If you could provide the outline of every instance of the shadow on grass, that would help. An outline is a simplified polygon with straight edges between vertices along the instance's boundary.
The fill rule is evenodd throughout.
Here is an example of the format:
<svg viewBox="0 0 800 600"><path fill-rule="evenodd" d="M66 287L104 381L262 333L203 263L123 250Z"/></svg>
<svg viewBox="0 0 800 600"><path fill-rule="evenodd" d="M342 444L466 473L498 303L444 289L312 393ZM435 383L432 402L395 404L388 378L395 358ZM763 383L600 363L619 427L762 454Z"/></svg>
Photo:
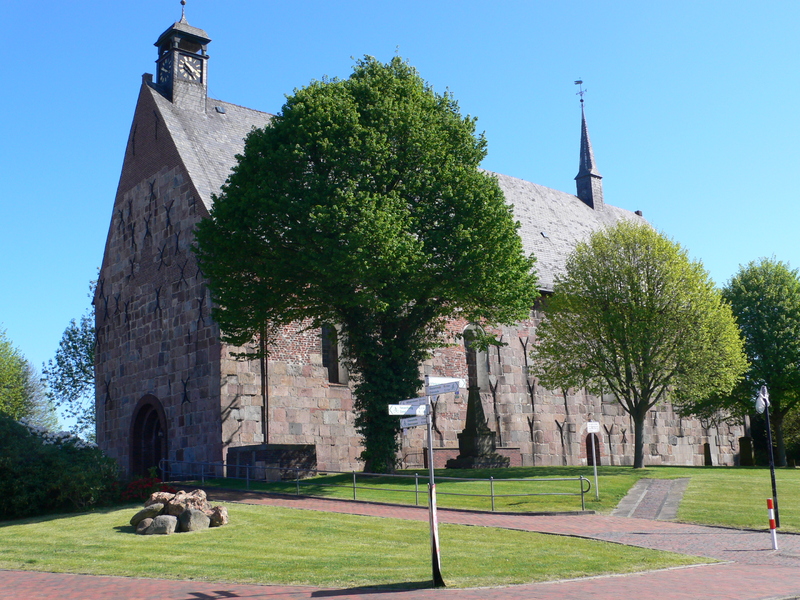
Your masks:
<svg viewBox="0 0 800 600"><path fill-rule="evenodd" d="M125 534L131 534L136 535L136 528L130 525L125 525L123 526L116 526L112 528L118 533Z"/></svg>
<svg viewBox="0 0 800 600"><path fill-rule="evenodd" d="M94 514L105 514L129 508L134 509L140 505L127 503L110 506L99 507L88 511L76 512L61 512L35 516L22 517L14 520L0 521L0 528L11 526L20 525L43 523Z"/></svg>

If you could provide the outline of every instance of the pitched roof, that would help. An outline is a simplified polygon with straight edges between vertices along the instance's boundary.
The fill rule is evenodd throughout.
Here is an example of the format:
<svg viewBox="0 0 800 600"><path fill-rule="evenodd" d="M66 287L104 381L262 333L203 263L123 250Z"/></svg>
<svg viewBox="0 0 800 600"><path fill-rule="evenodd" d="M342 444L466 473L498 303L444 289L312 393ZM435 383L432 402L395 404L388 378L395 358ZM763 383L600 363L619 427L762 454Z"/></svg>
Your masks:
<svg viewBox="0 0 800 600"><path fill-rule="evenodd" d="M265 126L273 115L221 101L208 98L206 113L178 108L152 87L147 86L172 137L193 182L207 209L212 207L212 194L218 194L236 161L236 155L243 151L245 137L252 129Z"/></svg>
<svg viewBox="0 0 800 600"><path fill-rule="evenodd" d="M632 212L606 204L603 210L594 210L574 195L552 189L506 175L494 174L521 226L519 231L525 251L536 255L540 289L548 291L553 289L555 275L563 270L566 258L578 242L587 238L592 232L625 219L641 219ZM254 127L263 127L272 118L270 114L209 98L205 114L176 107L153 88L148 87L171 134L184 163L205 206L210 210L212 203L212 194L218 194L236 161L236 155L243 151L245 137Z"/></svg>
<svg viewBox="0 0 800 600"><path fill-rule="evenodd" d="M556 274L563 271L567 257L579 241L585 240L595 231L615 224L621 220L643 218L630 211L606 204L602 210L594 210L574 195L502 174L494 174L505 195L506 202L513 205L514 216L520 224L519 232L526 253L533 253L537 258L536 266L541 290L552 291Z"/></svg>

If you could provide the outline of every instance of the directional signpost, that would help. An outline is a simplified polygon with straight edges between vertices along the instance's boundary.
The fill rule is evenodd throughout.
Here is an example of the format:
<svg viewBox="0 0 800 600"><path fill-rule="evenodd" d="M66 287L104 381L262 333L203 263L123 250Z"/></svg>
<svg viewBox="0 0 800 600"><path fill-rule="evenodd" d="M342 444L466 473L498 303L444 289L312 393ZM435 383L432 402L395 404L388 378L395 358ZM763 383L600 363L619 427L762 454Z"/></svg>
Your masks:
<svg viewBox="0 0 800 600"><path fill-rule="evenodd" d="M389 405L389 415L398 416L424 416L428 414L429 410L429 404L411 405L395 404L397 405Z"/></svg>
<svg viewBox="0 0 800 600"><path fill-rule="evenodd" d="M459 387L459 381L454 381L449 383L444 383L426 386L426 394L430 396L447 393L453 392L458 393Z"/></svg>
<svg viewBox="0 0 800 600"><path fill-rule="evenodd" d="M405 429L418 426L427 424L427 416L417 416L413 417L400 419L400 423L401 427Z"/></svg>
<svg viewBox="0 0 800 600"><path fill-rule="evenodd" d="M406 428L421 425L427 425L428 462L429 466L429 516L430 526L433 582L435 587L445 587L441 572L439 544L438 525L436 510L436 496L434 475L432 422L432 416L431 405L437 401L439 394L449 393L453 392L457 394L461 383L460 379L442 378L430 378L426 376L425 397L402 400L397 404L389 405L389 414L403 417L400 422L402 428Z"/></svg>

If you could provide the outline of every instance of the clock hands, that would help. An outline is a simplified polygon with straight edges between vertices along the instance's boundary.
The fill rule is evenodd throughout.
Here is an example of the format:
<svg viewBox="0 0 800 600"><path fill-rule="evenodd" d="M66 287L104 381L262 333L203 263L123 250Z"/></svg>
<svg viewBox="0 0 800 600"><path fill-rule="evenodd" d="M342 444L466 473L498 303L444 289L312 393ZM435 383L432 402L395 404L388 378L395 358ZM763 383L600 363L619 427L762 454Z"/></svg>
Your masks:
<svg viewBox="0 0 800 600"><path fill-rule="evenodd" d="M181 64L182 68L186 72L188 76L194 79L198 78L200 75L200 70L194 65L192 63L191 59L184 59Z"/></svg>

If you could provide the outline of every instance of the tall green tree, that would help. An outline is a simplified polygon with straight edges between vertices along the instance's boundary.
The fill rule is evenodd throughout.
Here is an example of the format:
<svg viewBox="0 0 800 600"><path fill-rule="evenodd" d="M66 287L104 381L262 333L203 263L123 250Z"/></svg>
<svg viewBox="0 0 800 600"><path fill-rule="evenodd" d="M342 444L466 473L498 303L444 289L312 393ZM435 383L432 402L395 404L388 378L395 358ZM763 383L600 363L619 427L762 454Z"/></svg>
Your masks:
<svg viewBox="0 0 800 600"><path fill-rule="evenodd" d="M612 392L633 421L635 430L634 469L644 464L644 422L648 411L660 401L701 399L715 392L728 393L747 369L741 339L730 309L700 263L691 261L685 250L647 225L623 221L614 227L595 233L587 242L579 244L567 260L565 273L557 279L553 295L546 303L544 320L537 331L538 344L532 351L534 371L544 386L552 388L584 387L595 392Z"/></svg>
<svg viewBox="0 0 800 600"><path fill-rule="evenodd" d="M527 316L537 294L532 257L525 257L512 215L495 178L477 169L487 150L484 135L475 135L475 118L463 117L450 94L437 95L412 67L398 57L385 64L368 57L357 61L350 79L315 81L289 96L281 112L269 125L248 135L243 153L207 219L197 226L195 250L217 305L214 315L226 341L242 346L266 331L293 322L339 325L344 357L354 378L356 425L363 437L365 470L388 471L395 467L399 421L387 414L387 404L416 395L421 385L419 365L441 341L446 319L458 316L474 322L505 323Z"/></svg>
<svg viewBox="0 0 800 600"><path fill-rule="evenodd" d="M25 417L27 423L41 427L48 431L55 432L59 431L60 425L56 409L53 402L47 393L47 387L41 375L31 362L26 360L25 365L24 380L25 392L29 402L30 409Z"/></svg>
<svg viewBox="0 0 800 600"><path fill-rule="evenodd" d="M95 379L94 362L96 342L94 305L78 320L72 319L63 333L54 357L43 368L43 375L48 387L48 396L56 407L61 409L69 417L75 420L75 432L88 439L94 439L95 419ZM93 297L96 281L91 281L89 297Z"/></svg>
<svg viewBox="0 0 800 600"><path fill-rule="evenodd" d="M14 419L19 419L29 415L32 409L32 400L30 396L29 381L27 375L28 364L23 355L16 349L8 338L5 330L0 330L0 412Z"/></svg>
<svg viewBox="0 0 800 600"><path fill-rule="evenodd" d="M770 415L777 447L776 460L779 465L786 466L786 446L784 438L784 422L787 416L800 402L800 276L797 269L791 269L789 265L773 258L763 258L742 266L723 289L722 294L730 304L744 339L745 351L750 363L744 379L731 393L713 397L706 402L688 404L683 411L695 414L703 414L715 410L726 410L736 415L753 413L753 401L761 385L767 385L770 396Z"/></svg>
<svg viewBox="0 0 800 600"><path fill-rule="evenodd" d="M24 418L30 423L52 430L58 428L58 420L53 406L47 397L45 386L38 372L33 366L12 343L7 337L6 332L0 329L0 413L17 420Z"/></svg>

